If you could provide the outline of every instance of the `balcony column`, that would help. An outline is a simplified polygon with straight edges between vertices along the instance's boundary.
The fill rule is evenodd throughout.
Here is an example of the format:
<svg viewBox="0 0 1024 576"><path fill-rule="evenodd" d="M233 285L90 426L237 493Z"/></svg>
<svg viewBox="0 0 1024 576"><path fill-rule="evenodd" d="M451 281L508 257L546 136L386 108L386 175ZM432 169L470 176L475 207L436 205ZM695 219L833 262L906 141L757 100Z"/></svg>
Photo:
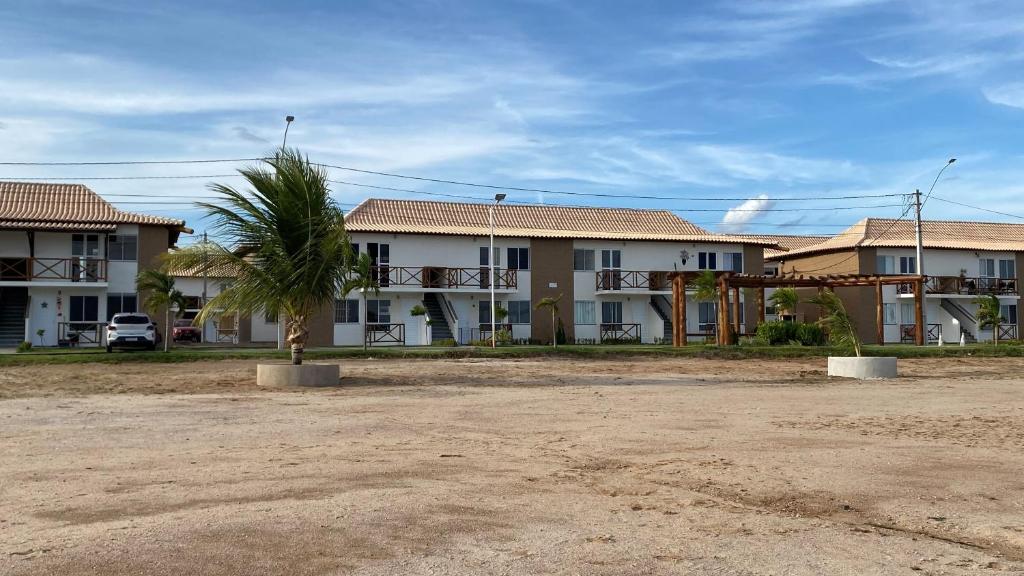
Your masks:
<svg viewBox="0 0 1024 576"><path fill-rule="evenodd" d="M682 279L679 275L672 279L672 312L671 316L672 328L672 343L673 347L681 347L685 342L680 336L680 317L685 318L685 312L683 296Z"/></svg>
<svg viewBox="0 0 1024 576"><path fill-rule="evenodd" d="M765 288L763 284L756 289L757 305L758 306L757 321L758 325L765 323Z"/></svg>
<svg viewBox="0 0 1024 576"><path fill-rule="evenodd" d="M717 339L720 346L728 345L729 341L729 324L728 320L729 292L728 284L725 275L718 280L719 290L719 300L717 314L718 319L717 334Z"/></svg>
<svg viewBox="0 0 1024 576"><path fill-rule="evenodd" d="M875 288L876 310L876 336L878 345L884 345L884 328L883 297L881 280L876 278Z"/></svg>
<svg viewBox="0 0 1024 576"><path fill-rule="evenodd" d="M738 337L741 331L740 314L740 287L734 287L732 297L732 319L735 333L736 333Z"/></svg>

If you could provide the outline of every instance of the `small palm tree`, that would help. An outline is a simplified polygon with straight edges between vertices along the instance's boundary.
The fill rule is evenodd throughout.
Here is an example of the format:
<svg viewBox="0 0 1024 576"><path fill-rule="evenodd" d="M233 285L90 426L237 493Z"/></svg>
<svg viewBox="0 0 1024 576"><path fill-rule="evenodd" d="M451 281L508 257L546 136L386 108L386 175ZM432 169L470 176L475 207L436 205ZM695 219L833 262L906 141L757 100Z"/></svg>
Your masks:
<svg viewBox="0 0 1024 576"><path fill-rule="evenodd" d="M693 279L692 284L696 288L695 297L696 300L702 302L713 302L718 300L719 296L719 292L718 283L714 271L706 270Z"/></svg>
<svg viewBox="0 0 1024 576"><path fill-rule="evenodd" d="M830 341L835 345L852 347L857 358L862 356L862 347L855 323L846 310L841 299L831 290L825 289L808 301L822 308L823 316L817 321L818 325L828 330Z"/></svg>
<svg viewBox="0 0 1024 576"><path fill-rule="evenodd" d="M371 259L367 253L362 253L355 259L355 263L351 270L348 278L342 285L342 292L343 296L353 291L358 291L361 293L364 317L368 312L367 307L368 295L372 292L375 296L379 296L380 292L380 286L373 267ZM363 349L367 350L367 341L365 332L364 331L363 344Z"/></svg>
<svg viewBox="0 0 1024 576"><path fill-rule="evenodd" d="M541 299L536 306L537 311L543 308L549 308L551 312L552 339L553 347L557 348L557 315L559 311L559 302L564 295L560 293L558 297L546 297Z"/></svg>
<svg viewBox="0 0 1024 576"><path fill-rule="evenodd" d="M250 315L261 310L287 320L287 340L290 345L293 364L301 364L311 318L316 312L333 304L340 288L345 284L352 261L349 239L345 231L343 214L331 196L325 169L312 164L296 150L282 149L262 165L239 170L252 191L244 191L220 184L210 185L220 196L217 204L199 203L213 221L214 237L227 238L229 247L213 242L177 251L168 256L168 263L175 269L182 268L211 273L225 269L234 271L236 277L231 286L210 300L196 319L199 324L216 315L236 313Z"/></svg>
<svg viewBox="0 0 1024 576"><path fill-rule="evenodd" d="M985 295L974 299L974 303L978 306L977 315L979 328L993 328L994 344L998 346L999 336L999 326L1006 321L1002 316L1000 303L998 297L994 295Z"/></svg>
<svg viewBox="0 0 1024 576"><path fill-rule="evenodd" d="M136 287L138 292L146 294L144 305L148 310L155 310L163 307L165 311L164 334L164 352L169 351L170 342L172 334L171 325L171 308L176 305L179 311L183 311L186 307L186 301L182 292L176 288L174 277L162 270L148 269L139 273L136 280ZM177 318L177 312L173 316Z"/></svg>
<svg viewBox="0 0 1024 576"><path fill-rule="evenodd" d="M790 287L783 287L775 290L768 299L775 307L778 316L791 315L795 313L797 304L799 303L799 296L796 290Z"/></svg>

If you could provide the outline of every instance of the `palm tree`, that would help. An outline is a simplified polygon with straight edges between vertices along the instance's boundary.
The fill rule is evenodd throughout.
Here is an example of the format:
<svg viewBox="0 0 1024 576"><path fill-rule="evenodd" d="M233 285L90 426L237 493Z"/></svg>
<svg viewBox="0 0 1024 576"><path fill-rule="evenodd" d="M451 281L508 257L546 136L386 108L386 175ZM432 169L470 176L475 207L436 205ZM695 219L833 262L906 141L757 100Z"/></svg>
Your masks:
<svg viewBox="0 0 1024 576"><path fill-rule="evenodd" d="M841 346L851 346L857 358L862 356L862 347L855 323L846 311L842 301L832 290L824 289L808 301L822 308L823 316L816 322L828 331L832 343Z"/></svg>
<svg viewBox="0 0 1024 576"><path fill-rule="evenodd" d="M537 311L545 307L550 309L551 313L552 339L553 347L557 348L557 315L559 311L559 302L564 295L560 293L558 297L546 297L541 299L536 306Z"/></svg>
<svg viewBox="0 0 1024 576"><path fill-rule="evenodd" d="M696 288L695 297L696 300L702 302L714 302L718 300L719 296L719 291L717 279L714 271L709 270L705 270L693 279L692 284Z"/></svg>
<svg viewBox="0 0 1024 576"><path fill-rule="evenodd" d="M293 364L301 364L311 316L318 311L333 304L340 288L345 284L352 261L351 248L345 229L343 214L329 193L326 170L313 164L296 150L282 149L262 165L238 170L252 190L243 191L221 184L212 184L210 189L219 194L218 203L198 203L213 221L213 236L225 238L232 249L216 242L177 251L168 256L168 262L175 268L194 268L201 273L227 269L235 271L236 278L229 287L210 300L196 319L201 324L212 316L235 313L250 315L261 310L287 320L287 340L290 345Z"/></svg>
<svg viewBox="0 0 1024 576"><path fill-rule="evenodd" d="M791 287L783 287L775 290L768 299L775 307L778 316L791 315L795 313L796 307L799 302L799 296L796 290Z"/></svg>
<svg viewBox="0 0 1024 576"><path fill-rule="evenodd" d="M183 311L186 306L185 298L182 292L176 288L174 277L162 270L148 269L139 273L136 279L136 288L139 293L147 293L143 305L150 310L156 310L163 307L165 312L164 335L164 352L169 351L170 341L172 337L171 316L171 308L176 305L179 311Z"/></svg>
<svg viewBox="0 0 1024 576"><path fill-rule="evenodd" d="M362 299L364 318L368 311L367 306L368 296L371 292L378 297L380 293L378 279L374 269L372 261L368 254L362 253L356 258L351 270L348 279L342 284L342 292L343 296L353 291L360 291ZM367 350L367 340L365 331L364 330L363 345L363 349Z"/></svg>
<svg viewBox="0 0 1024 576"><path fill-rule="evenodd" d="M999 328L1002 323L1006 321L1002 316L1001 311L1001 306L998 297L990 294L991 295L980 296L972 301L978 306L977 315L979 328L983 329L991 327L993 330L994 344L998 346L999 336Z"/></svg>

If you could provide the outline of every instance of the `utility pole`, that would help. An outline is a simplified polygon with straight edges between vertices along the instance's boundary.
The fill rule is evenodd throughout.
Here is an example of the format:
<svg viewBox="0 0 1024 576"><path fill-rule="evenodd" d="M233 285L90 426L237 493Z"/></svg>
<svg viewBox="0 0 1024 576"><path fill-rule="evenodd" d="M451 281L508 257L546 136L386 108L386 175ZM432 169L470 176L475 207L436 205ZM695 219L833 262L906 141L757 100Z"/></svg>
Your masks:
<svg viewBox="0 0 1024 576"><path fill-rule="evenodd" d="M924 332L923 344L927 345L928 341L927 314L926 295L927 291L924 285L923 246L921 211L922 206L921 199L921 193L919 189L915 189L914 197L915 211L916 256L916 272L922 279L922 286L919 297L926 301L921 302L922 318L922 324L921 328Z"/></svg>
<svg viewBox="0 0 1024 576"><path fill-rule="evenodd" d="M494 213L495 209L500 202L505 199L506 194L500 193L495 195L494 202L489 209L490 238L489 247L490 280L489 284L490 292L491 348L496 348L496 315L495 284L496 276L495 272L494 229L495 225L494 220Z"/></svg>
<svg viewBox="0 0 1024 576"><path fill-rule="evenodd" d="M206 307L208 296L208 273L207 269L208 255L208 236L206 231L203 232L203 276L202 299L200 307L201 309ZM201 339L203 343L207 342L206 322L204 321L201 327Z"/></svg>

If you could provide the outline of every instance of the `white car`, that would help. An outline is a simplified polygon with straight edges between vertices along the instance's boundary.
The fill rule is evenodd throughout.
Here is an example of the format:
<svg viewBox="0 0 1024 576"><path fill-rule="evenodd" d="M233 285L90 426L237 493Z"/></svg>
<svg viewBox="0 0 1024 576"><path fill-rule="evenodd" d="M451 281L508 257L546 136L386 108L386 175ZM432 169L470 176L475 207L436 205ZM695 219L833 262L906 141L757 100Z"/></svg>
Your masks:
<svg viewBox="0 0 1024 576"><path fill-rule="evenodd" d="M157 328L146 313L121 313L114 315L107 327L107 341L106 348L107 352L112 352L114 348L143 348L147 350L155 350L158 340Z"/></svg>

